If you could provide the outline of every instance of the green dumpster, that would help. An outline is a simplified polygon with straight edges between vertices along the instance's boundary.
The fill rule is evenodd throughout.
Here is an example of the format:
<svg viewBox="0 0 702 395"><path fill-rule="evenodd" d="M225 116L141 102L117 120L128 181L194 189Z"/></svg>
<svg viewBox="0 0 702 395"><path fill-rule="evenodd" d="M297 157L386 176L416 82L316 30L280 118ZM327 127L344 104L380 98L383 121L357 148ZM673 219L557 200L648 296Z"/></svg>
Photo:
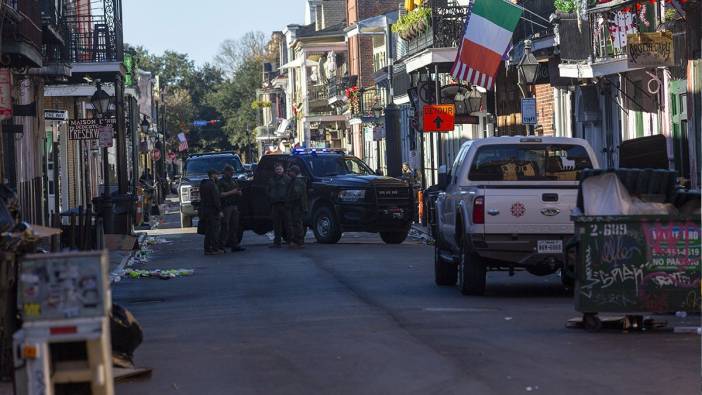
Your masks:
<svg viewBox="0 0 702 395"><path fill-rule="evenodd" d="M621 313L665 313L681 311L700 312L700 261L701 257L700 218L659 216L579 216L574 219L578 240L575 291L575 306L577 311L584 313L614 312Z"/></svg>
<svg viewBox="0 0 702 395"><path fill-rule="evenodd" d="M596 313L617 313L641 319L643 315L651 313L700 312L701 305L700 263L701 259L700 216L686 214L664 215L614 215L600 216L584 215L576 210L573 216L575 227L575 285L574 294L576 310L583 313L583 322L586 329L599 329L600 322ZM680 208L684 203L699 206L699 192L673 192L667 201Z"/></svg>

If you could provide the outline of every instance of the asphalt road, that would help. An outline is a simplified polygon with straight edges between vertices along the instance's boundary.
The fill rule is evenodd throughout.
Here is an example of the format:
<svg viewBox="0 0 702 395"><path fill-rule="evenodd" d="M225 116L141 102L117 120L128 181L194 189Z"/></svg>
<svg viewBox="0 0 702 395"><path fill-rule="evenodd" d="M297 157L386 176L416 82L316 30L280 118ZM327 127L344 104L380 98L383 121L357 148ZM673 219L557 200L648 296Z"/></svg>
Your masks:
<svg viewBox="0 0 702 395"><path fill-rule="evenodd" d="M170 280L124 279L114 289L114 300L131 310L143 326L146 339L136 353L136 364L154 369L152 376L117 385L117 394L486 394L698 394L700 390L700 336L673 333L670 329L627 334L619 330L592 333L564 327L568 319L576 316L571 299L554 275L546 278L519 274L511 278L501 273L490 274L486 297L463 297L456 288L433 285L432 248L412 240L396 247L384 245L376 235L348 235L337 245L310 244L303 251L270 250L267 237L246 233L246 252L211 257L202 255L202 237L189 230L164 229L155 233L172 243L157 245L147 268L195 268L194 276ZM698 316L686 318L688 324L700 324ZM165 227L174 225L171 215Z"/></svg>

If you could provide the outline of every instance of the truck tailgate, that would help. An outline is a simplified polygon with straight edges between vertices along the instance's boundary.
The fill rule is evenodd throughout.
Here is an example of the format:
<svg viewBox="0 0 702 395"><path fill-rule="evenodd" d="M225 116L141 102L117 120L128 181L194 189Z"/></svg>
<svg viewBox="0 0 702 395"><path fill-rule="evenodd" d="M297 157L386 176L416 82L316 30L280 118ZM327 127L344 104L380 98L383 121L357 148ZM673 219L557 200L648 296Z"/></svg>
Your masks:
<svg viewBox="0 0 702 395"><path fill-rule="evenodd" d="M577 186L570 188L518 188L512 189L486 187L485 192L485 234L570 234L574 233L574 225L570 218L570 210L576 206L577 192Z"/></svg>

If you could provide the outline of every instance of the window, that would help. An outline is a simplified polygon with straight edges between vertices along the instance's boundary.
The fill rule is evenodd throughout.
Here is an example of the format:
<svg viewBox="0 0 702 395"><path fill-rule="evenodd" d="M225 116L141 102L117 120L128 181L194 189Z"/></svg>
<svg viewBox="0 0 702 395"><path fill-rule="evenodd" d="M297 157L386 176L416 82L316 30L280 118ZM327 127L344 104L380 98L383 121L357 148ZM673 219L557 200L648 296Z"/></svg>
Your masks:
<svg viewBox="0 0 702 395"><path fill-rule="evenodd" d="M221 172L227 164L234 167L236 173L240 173L244 171L241 163L238 157L233 156L223 157L209 157L206 156L195 158L187 160L185 175L201 175L206 174L211 168Z"/></svg>
<svg viewBox="0 0 702 395"><path fill-rule="evenodd" d="M480 147L470 169L469 179L475 181L577 181L582 170L593 167L588 154L582 146L572 145L513 144L515 145L496 145Z"/></svg>
<svg viewBox="0 0 702 395"><path fill-rule="evenodd" d="M305 161L312 174L316 177L328 177L340 175L374 175L373 171L363 162L359 159L354 157L345 157L337 155L321 155L317 156L306 156Z"/></svg>
<svg viewBox="0 0 702 395"><path fill-rule="evenodd" d="M470 145L467 145L460 150L456 156L452 167L450 171L450 175L452 179L452 183L457 183L457 173L460 168L461 164L470 148Z"/></svg>

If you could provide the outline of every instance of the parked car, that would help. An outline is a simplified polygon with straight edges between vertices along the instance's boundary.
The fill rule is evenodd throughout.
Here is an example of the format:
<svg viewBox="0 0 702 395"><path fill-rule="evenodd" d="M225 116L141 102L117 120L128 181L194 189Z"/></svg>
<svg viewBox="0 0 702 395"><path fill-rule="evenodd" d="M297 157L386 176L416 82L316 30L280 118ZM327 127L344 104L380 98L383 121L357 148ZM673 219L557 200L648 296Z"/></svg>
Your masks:
<svg viewBox="0 0 702 395"><path fill-rule="evenodd" d="M180 215L181 227L191 227L193 222L193 218L197 216L200 202L199 187L201 181L207 177L208 170L213 169L217 170L221 172L227 164L235 168L236 177L243 177L245 172L240 159L238 155L232 152L214 152L212 153L194 154L189 156L184 165L183 175L181 176L178 187L180 206Z"/></svg>
<svg viewBox="0 0 702 395"><path fill-rule="evenodd" d="M441 172L439 186L441 190L436 202L435 282L439 285L458 285L462 293L479 295L484 292L487 272L525 270L534 275L549 275L563 268L565 246L572 238L575 229L569 213L576 205L579 176L584 169L599 167L596 156L588 143L583 139L552 137L518 137L489 138L467 142L463 145L450 169ZM564 277L564 283L572 280Z"/></svg>
<svg viewBox="0 0 702 395"><path fill-rule="evenodd" d="M379 233L383 241L390 244L402 243L406 238L412 223L412 215L413 199L410 186L399 179L377 175L368 165L358 158L348 155L341 151L327 150L307 150L299 149L290 154L267 155L262 157L255 171L253 180L245 182L242 209L243 229L252 230L259 234L263 234L272 230L272 222L270 218L271 207L266 192L267 185L274 173L274 163L281 162L286 166L294 164L299 166L308 184L309 212L304 224L311 227L318 242L323 243L336 243L341 237L343 232L356 231Z"/></svg>

